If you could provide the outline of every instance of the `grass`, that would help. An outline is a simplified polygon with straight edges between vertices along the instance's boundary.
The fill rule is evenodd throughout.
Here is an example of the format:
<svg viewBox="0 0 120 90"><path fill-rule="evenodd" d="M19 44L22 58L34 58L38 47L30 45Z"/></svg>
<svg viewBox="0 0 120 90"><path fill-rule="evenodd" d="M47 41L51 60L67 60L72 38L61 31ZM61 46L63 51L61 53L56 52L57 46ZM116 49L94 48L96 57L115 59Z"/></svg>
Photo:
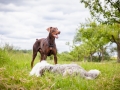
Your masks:
<svg viewBox="0 0 120 90"><path fill-rule="evenodd" d="M22 53L14 53L3 51L0 50L0 90L120 90L120 65L119 63L111 62L96 63L94 62L73 62L80 65L87 70L93 69L97 69L101 71L101 73L99 77L94 80L87 80L83 78L77 76L75 77L68 77L70 76L63 77L63 76L50 73L46 72L44 76L41 77L29 76L29 73L31 69L30 66L31 58L31 54L29 53L24 54ZM58 60L58 63L62 64L65 63L71 63L71 61L68 61ZM35 61L35 63L39 62L39 57L37 57ZM53 63L53 61L52 60L48 60L49 63Z"/></svg>

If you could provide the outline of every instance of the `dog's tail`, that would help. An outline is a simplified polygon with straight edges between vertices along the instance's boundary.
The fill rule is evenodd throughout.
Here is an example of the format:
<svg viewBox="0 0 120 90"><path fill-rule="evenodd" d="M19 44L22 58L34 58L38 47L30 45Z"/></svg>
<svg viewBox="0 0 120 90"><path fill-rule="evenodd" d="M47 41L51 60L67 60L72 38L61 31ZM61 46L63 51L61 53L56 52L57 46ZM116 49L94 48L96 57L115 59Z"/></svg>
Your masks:
<svg viewBox="0 0 120 90"><path fill-rule="evenodd" d="M40 39L36 39L36 41L38 40Z"/></svg>
<svg viewBox="0 0 120 90"><path fill-rule="evenodd" d="M87 79L94 79L99 76L100 72L99 70L93 69L95 70L91 70L87 72L86 80Z"/></svg>

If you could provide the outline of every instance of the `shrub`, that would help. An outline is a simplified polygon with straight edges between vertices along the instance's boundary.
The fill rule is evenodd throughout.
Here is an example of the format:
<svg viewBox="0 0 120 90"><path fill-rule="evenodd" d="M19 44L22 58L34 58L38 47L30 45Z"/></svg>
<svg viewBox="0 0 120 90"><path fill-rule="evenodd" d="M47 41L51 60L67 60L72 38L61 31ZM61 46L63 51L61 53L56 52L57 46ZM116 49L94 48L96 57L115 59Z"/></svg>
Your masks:
<svg viewBox="0 0 120 90"><path fill-rule="evenodd" d="M8 62L10 59L8 55L8 52L5 50L1 48L0 49L0 66L1 66Z"/></svg>
<svg viewBox="0 0 120 90"><path fill-rule="evenodd" d="M62 53L58 55L58 57L60 60L67 61L74 61L74 57L68 53Z"/></svg>

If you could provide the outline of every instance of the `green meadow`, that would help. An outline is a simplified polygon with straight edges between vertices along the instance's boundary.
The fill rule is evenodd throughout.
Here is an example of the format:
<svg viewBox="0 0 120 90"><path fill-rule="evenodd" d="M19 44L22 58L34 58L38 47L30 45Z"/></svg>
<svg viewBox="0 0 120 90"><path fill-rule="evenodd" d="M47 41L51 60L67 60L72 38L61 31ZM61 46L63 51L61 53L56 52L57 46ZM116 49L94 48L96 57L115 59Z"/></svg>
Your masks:
<svg viewBox="0 0 120 90"><path fill-rule="evenodd" d="M107 62L90 62L70 61L60 60L58 57L58 62L59 64L68 63L76 63L80 65L87 70L93 69L97 69L101 71L101 73L98 78L97 78L93 80L87 80L78 76L73 77L67 76L64 77L60 75L56 75L51 73L46 72L42 77L30 76L29 73L31 71L30 64L32 56L32 52L27 53L19 52L9 52L5 50L0 49L0 90L120 90L120 64L115 62L117 61L115 60L114 60ZM34 63L35 66L35 63L39 62L39 55L38 55ZM49 57L47 61L52 64L53 64L53 60L49 60Z"/></svg>

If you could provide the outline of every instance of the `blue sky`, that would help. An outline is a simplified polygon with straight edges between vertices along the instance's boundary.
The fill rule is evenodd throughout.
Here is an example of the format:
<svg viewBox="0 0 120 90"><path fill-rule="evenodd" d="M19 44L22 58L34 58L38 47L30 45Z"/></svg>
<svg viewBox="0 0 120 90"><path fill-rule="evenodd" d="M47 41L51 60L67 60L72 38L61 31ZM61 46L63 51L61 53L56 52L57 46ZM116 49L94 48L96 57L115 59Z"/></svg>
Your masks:
<svg viewBox="0 0 120 90"><path fill-rule="evenodd" d="M21 49L32 49L32 47L37 37L38 39L40 38L47 37L48 33L46 29L51 26L56 27L61 31L61 34L60 34L58 39L56 39L56 43L58 51L58 52L69 51L69 47L66 44L66 42L68 42L72 43L76 30L78 27L80 23L84 23L86 19L90 17L89 10L84 8L84 5L79 2L81 1L77 0L0 0L0 42L2 46L4 43L8 43L13 46L18 47Z"/></svg>

